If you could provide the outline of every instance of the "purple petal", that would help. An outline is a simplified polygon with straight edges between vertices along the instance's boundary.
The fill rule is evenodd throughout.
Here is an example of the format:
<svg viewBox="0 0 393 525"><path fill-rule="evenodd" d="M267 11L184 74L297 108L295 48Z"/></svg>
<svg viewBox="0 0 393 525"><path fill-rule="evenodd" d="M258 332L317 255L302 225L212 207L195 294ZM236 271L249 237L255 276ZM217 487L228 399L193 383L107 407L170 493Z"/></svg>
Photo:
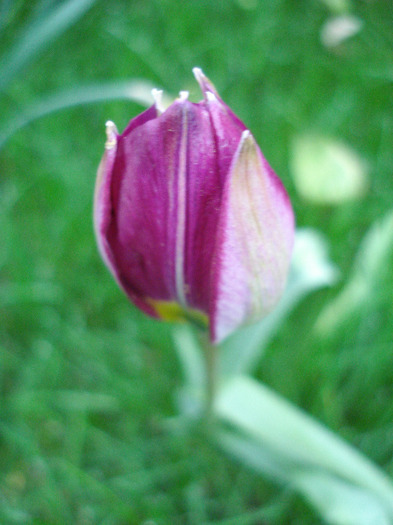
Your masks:
<svg viewBox="0 0 393 525"><path fill-rule="evenodd" d="M107 241L106 234L109 226L112 211L111 194L112 172L116 156L118 133L117 129L113 122L107 121L106 128L107 140L105 146L105 152L99 166L97 174L94 199L94 223L97 242L101 254L105 262L115 277L117 277L116 273L116 269L111 248Z"/></svg>
<svg viewBox="0 0 393 525"><path fill-rule="evenodd" d="M199 68L194 68L193 72L205 96L205 103L210 115L211 124L214 131L215 143L215 153L217 156L217 168L220 174L220 179L224 182L227 176L235 152L236 152L242 133L247 129L242 122L221 99L212 83L203 73Z"/></svg>
<svg viewBox="0 0 393 525"><path fill-rule="evenodd" d="M118 279L132 300L136 297L145 302L151 300L170 301L175 300L182 305L200 309L207 312L209 300L209 272L211 255L214 245L214 230L218 220L220 188L214 152L215 146L208 110L202 105L192 104L186 100L178 100L159 117L127 130L118 138L116 157L113 168L111 193L112 215L106 237L111 249Z"/></svg>
<svg viewBox="0 0 393 525"><path fill-rule="evenodd" d="M107 136L107 141L105 145L105 152L98 169L95 192L94 203L94 223L97 242L100 252L104 260L117 282L125 291L139 308L149 315L156 316L156 312L151 306L134 294L131 290L127 289L118 266L118 262L109 238L109 232L113 227L113 217L115 213L113 205L113 189L117 184L117 179L113 169L116 161L117 151L119 136L115 125L109 121L106 128ZM156 117L157 113L155 106L153 106L132 120L124 132L129 132L136 127Z"/></svg>

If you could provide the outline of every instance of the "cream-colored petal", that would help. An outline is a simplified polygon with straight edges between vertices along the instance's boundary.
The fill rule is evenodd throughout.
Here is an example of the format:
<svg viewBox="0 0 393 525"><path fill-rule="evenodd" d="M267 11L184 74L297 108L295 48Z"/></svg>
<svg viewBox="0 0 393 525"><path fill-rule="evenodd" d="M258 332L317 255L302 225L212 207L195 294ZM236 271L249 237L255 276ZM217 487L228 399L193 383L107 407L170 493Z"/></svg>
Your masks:
<svg viewBox="0 0 393 525"><path fill-rule="evenodd" d="M250 132L246 130L243 134L237 151L233 159L224 193L217 240L215 286L212 307L212 339L218 342L242 325L262 318L272 310L280 298L284 289L292 250L294 230L293 212L287 195L283 186L260 152L259 148Z"/></svg>

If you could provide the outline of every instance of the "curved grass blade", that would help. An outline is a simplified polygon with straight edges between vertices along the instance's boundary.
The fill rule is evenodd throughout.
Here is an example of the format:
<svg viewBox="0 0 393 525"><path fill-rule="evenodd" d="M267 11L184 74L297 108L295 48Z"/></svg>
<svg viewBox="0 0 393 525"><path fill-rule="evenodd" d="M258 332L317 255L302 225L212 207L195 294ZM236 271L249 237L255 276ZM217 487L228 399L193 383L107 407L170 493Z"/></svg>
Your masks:
<svg viewBox="0 0 393 525"><path fill-rule="evenodd" d="M0 63L0 91L3 91L16 75L23 67L34 59L36 55L68 28L76 22L95 2L95 0L69 0L68 2L59 4L61 5L53 10L45 17L32 22L25 30L24 34L18 39L14 47L3 59Z"/></svg>
<svg viewBox="0 0 393 525"><path fill-rule="evenodd" d="M0 132L0 150L10 137L19 130L31 122L56 111L76 106L90 103L121 99L132 101L143 106L149 106L152 102L151 90L154 87L146 81L138 80L124 82L116 82L86 86L68 90L52 95L32 105L23 113L19 114L9 121Z"/></svg>

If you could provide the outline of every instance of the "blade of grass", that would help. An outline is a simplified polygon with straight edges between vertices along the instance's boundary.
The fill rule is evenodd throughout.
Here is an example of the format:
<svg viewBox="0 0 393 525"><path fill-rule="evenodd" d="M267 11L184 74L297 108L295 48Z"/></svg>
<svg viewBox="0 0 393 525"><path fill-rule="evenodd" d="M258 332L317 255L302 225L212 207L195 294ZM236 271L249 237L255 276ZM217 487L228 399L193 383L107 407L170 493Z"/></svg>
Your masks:
<svg viewBox="0 0 393 525"><path fill-rule="evenodd" d="M62 478L62 485L67 487L72 492L76 491L80 492L82 487L86 491L106 502L115 509L117 514L123 514L128 516L133 513L131 503L123 501L121 497L108 485L95 477L87 471L79 468L63 458L57 458L52 460L52 466L58 476Z"/></svg>
<svg viewBox="0 0 393 525"><path fill-rule="evenodd" d="M17 425L13 426L6 423L0 422L0 432L3 440L8 446L11 451L18 451L19 456L29 465L33 468L39 468L41 474L46 483L38 489L37 493L45 492L45 499L54 515L61 515L66 517L68 523L72 515L69 503L65 497L61 486L56 478L49 462L40 449L40 447L35 435L30 430L27 425Z"/></svg>
<svg viewBox="0 0 393 525"><path fill-rule="evenodd" d="M154 85L142 80L133 80L135 81L105 83L94 85L90 85L64 91L47 97L31 106L23 113L17 115L4 126L0 133L0 150L12 135L31 122L44 116L60 110L85 104L120 99L128 100L146 107L152 103L151 91Z"/></svg>
<svg viewBox="0 0 393 525"><path fill-rule="evenodd" d="M51 41L55 39L77 21L93 4L96 0L69 0L50 12L45 18L32 21L25 30L24 34L19 37L13 48L3 59L0 64L0 91L4 91L7 86L24 66L33 60L37 54L47 46Z"/></svg>
<svg viewBox="0 0 393 525"><path fill-rule="evenodd" d="M0 3L0 32L9 22L9 17L11 10L11 0L2 0Z"/></svg>

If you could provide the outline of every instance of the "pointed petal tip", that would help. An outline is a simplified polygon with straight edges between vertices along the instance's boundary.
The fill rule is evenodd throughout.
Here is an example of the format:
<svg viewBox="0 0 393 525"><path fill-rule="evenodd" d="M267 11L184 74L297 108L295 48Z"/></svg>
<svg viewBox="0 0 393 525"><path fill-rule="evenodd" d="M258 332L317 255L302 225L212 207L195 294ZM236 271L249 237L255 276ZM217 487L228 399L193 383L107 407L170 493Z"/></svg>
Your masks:
<svg viewBox="0 0 393 525"><path fill-rule="evenodd" d="M154 104L158 115L164 113L165 109L165 108L162 101L163 94L163 90L159 90L154 88L151 92L152 95L154 100Z"/></svg>
<svg viewBox="0 0 393 525"><path fill-rule="evenodd" d="M209 102L217 102L217 98L215 94L210 91L206 91L205 94L206 98L208 101Z"/></svg>
<svg viewBox="0 0 393 525"><path fill-rule="evenodd" d="M113 121L108 120L105 125L106 127L106 135L107 139L105 144L105 148L107 149L111 149L117 144L117 140L118 132L117 128Z"/></svg>
<svg viewBox="0 0 393 525"><path fill-rule="evenodd" d="M116 126L113 121L109 120L105 123L106 130L107 136L109 133L116 132L117 130Z"/></svg>
<svg viewBox="0 0 393 525"><path fill-rule="evenodd" d="M195 77L202 91L207 99L209 99L209 94L211 94L218 98L219 98L219 96L212 82L206 77L201 68L195 66L192 70Z"/></svg>
<svg viewBox="0 0 393 525"><path fill-rule="evenodd" d="M251 133L248 129L247 129L242 132L242 133L238 149L238 153L239 157L241 155L250 154L257 151L259 148L255 140L255 139Z"/></svg>
<svg viewBox="0 0 393 525"><path fill-rule="evenodd" d="M193 73L195 77L199 84L205 78L206 78L201 68L197 67L194 67L192 70Z"/></svg>
<svg viewBox="0 0 393 525"><path fill-rule="evenodd" d="M188 100L189 94L189 92L187 91L180 91L179 93L179 97L178 97L181 102L183 102L187 100Z"/></svg>
<svg viewBox="0 0 393 525"><path fill-rule="evenodd" d="M249 144L256 144L255 140L251 133L248 129L247 129L242 132L241 139L240 143L243 144L247 142Z"/></svg>

